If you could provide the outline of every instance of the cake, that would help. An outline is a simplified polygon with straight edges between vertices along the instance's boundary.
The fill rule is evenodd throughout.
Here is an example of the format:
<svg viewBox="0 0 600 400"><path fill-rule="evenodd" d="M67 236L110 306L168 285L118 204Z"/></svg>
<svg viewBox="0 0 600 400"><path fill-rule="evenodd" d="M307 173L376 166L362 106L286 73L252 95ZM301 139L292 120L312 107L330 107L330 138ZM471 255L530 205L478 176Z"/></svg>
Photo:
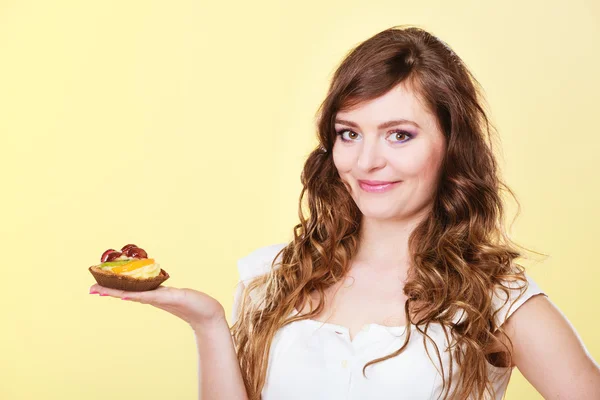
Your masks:
<svg viewBox="0 0 600 400"><path fill-rule="evenodd" d="M89 267L89 270L99 285L104 287L128 291L146 291L155 289L161 284L169 278L168 273L160 268L160 265L156 263L154 259L148 257L146 251L133 244L127 244L119 251L112 249L108 249L101 255L100 264Z"/></svg>

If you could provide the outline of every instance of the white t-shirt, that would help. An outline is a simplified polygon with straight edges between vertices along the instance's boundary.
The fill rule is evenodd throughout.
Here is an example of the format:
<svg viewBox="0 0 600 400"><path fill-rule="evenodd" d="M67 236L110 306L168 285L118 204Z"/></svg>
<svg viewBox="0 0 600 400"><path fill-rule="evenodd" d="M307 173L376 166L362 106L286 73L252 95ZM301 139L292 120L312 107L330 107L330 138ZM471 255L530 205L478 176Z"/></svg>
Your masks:
<svg viewBox="0 0 600 400"><path fill-rule="evenodd" d="M348 327L314 320L300 320L287 325L276 332L271 345L265 385L262 392L262 400L288 400L325 399L329 400L390 399L436 399L441 394L442 382L437 354L431 342L426 342L433 361L428 356L423 343L423 336L414 328L407 348L398 356L369 366L366 370L366 379L361 372L366 362L388 355L400 348L404 341L405 327L389 327L372 323L364 326L351 342ZM234 307L232 315L232 324L237 318L237 309L243 289L252 279L269 271L271 263L277 254L287 243L280 243L258 248L237 261L240 279L234 298ZM504 321L522 304L534 295L544 293L528 275L529 287L520 299L513 301L521 291L514 289L514 297L497 313L497 321ZM512 372L502 376L509 368L500 368L488 363L488 371L496 392L496 400L502 399ZM441 324L431 324L428 334L436 341L444 367L444 372L447 377L449 366L448 354L445 350L448 343ZM505 301L504 291L493 296L493 302L498 309ZM453 382L456 382L458 366L454 360Z"/></svg>

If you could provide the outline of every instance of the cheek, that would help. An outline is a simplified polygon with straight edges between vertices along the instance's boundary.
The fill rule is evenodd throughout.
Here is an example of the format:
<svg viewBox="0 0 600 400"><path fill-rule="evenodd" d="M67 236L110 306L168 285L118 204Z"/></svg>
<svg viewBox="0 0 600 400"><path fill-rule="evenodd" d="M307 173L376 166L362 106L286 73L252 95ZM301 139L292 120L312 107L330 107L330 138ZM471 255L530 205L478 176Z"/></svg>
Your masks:
<svg viewBox="0 0 600 400"><path fill-rule="evenodd" d="M406 178L435 179L440 168L442 152L430 148L429 151L413 152L405 157L398 157L396 161L397 169L405 174Z"/></svg>
<svg viewBox="0 0 600 400"><path fill-rule="evenodd" d="M344 153L337 151L336 153L335 148L332 154L334 164L340 175L344 174L352 169L352 158L348 152Z"/></svg>
<svg viewBox="0 0 600 400"><path fill-rule="evenodd" d="M412 178L423 177L429 174L433 166L433 161L431 158L424 156L418 156L412 155L408 157L399 157L394 160L394 169L397 170L404 179L408 179Z"/></svg>
<svg viewBox="0 0 600 400"><path fill-rule="evenodd" d="M334 151L332 155L334 165L337 171L341 181L344 185L349 193L353 193L352 187L350 183L349 174L351 173L353 166L353 162L352 158L347 155L349 154L339 154Z"/></svg>

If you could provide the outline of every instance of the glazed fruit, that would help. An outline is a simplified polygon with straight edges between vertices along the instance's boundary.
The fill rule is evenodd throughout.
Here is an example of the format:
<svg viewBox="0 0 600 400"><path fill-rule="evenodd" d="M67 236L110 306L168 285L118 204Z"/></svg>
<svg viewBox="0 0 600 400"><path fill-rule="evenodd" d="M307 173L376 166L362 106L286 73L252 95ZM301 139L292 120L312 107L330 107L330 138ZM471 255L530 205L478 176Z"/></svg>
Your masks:
<svg viewBox="0 0 600 400"><path fill-rule="evenodd" d="M126 244L121 250L122 254L126 255L127 257L134 258L138 258L140 259L149 257L145 251L134 244Z"/></svg>
<svg viewBox="0 0 600 400"><path fill-rule="evenodd" d="M140 248L134 247L130 247L123 251L124 252L122 253L131 258L134 258L143 259L148 257L147 253L142 249Z"/></svg>
<svg viewBox="0 0 600 400"><path fill-rule="evenodd" d="M121 252L123 252L128 249L130 248L134 248L139 247L134 244L128 244L126 245L121 248Z"/></svg>
<svg viewBox="0 0 600 400"><path fill-rule="evenodd" d="M121 256L121 252L119 252L113 249L109 249L104 252L101 257L101 262L111 261Z"/></svg>
<svg viewBox="0 0 600 400"><path fill-rule="evenodd" d="M125 264L131 262L128 260L119 260L121 261L117 261L105 262L99 265L101 268L110 267L112 268L113 267Z"/></svg>
<svg viewBox="0 0 600 400"><path fill-rule="evenodd" d="M150 265L154 264L154 259L142 259L138 260L132 261L126 263L122 265L115 266L112 270L113 273L121 273L130 271Z"/></svg>

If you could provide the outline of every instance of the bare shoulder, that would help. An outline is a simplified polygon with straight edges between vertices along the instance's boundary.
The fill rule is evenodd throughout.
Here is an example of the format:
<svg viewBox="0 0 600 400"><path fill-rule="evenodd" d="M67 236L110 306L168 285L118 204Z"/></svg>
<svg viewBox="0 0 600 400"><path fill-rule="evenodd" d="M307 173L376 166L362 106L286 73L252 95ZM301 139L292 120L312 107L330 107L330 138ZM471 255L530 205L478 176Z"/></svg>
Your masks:
<svg viewBox="0 0 600 400"><path fill-rule="evenodd" d="M546 398L576 399L591 398L600 398L600 368L590 355L575 329L558 307L546 296L546 295L540 294L531 297L518 307L502 326L513 345L513 363L530 383Z"/></svg>

